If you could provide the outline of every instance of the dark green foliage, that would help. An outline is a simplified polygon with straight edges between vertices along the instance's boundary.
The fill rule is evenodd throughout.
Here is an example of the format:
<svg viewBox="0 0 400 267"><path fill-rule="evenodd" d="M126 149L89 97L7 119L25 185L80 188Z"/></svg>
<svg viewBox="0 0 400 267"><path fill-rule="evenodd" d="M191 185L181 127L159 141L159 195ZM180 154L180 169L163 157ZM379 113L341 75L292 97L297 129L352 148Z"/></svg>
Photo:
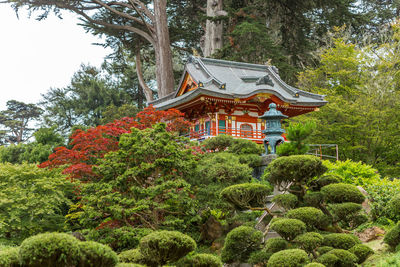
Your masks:
<svg viewBox="0 0 400 267"><path fill-rule="evenodd" d="M239 162L243 164L246 164L253 168L260 166L262 161L262 157L260 155L256 154L240 154L238 155L239 159Z"/></svg>
<svg viewBox="0 0 400 267"><path fill-rule="evenodd" d="M158 263L153 259L149 258L145 258L140 251L140 249L129 249L131 250L126 250L120 253L118 256L119 261L124 263L128 263L145 264L151 266L157 266Z"/></svg>
<svg viewBox="0 0 400 267"><path fill-rule="evenodd" d="M201 254L197 254L189 256L184 260L183 266L187 266L187 267L191 266L202 267L221 267L222 263L219 257L211 254L207 254L203 253Z"/></svg>
<svg viewBox="0 0 400 267"><path fill-rule="evenodd" d="M277 232L280 236L289 241L293 240L295 237L305 232L306 230L306 225L301 221L297 219L291 219L283 218L272 223L270 228Z"/></svg>
<svg viewBox="0 0 400 267"><path fill-rule="evenodd" d="M296 195L288 193L289 194L280 194L275 196L272 200L274 202L281 207L282 207L287 210L294 208L295 208L298 202L298 199Z"/></svg>
<svg viewBox="0 0 400 267"><path fill-rule="evenodd" d="M319 191L318 190L327 185L336 183L340 183L341 181L340 177L336 175L328 174L329 175L325 175L312 182L311 185L313 186L313 190Z"/></svg>
<svg viewBox="0 0 400 267"><path fill-rule="evenodd" d="M268 166L266 170L267 178L271 184L278 185L285 183L293 182L296 186L303 186L310 180L314 177L322 175L326 171L326 167L322 163L320 159L314 156L308 155L293 155L295 156L280 157L271 162Z"/></svg>
<svg viewBox="0 0 400 267"><path fill-rule="evenodd" d="M248 154L254 154L259 155L263 153L263 147L259 145L252 141L244 139L233 139L232 143L229 147L227 152L232 153L239 155ZM224 136L225 135L220 135L218 136L214 138L217 138L220 136Z"/></svg>
<svg viewBox="0 0 400 267"><path fill-rule="evenodd" d="M247 183L243 184L239 184L230 186L226 188L221 191L221 197L233 205L236 209L241 210L248 209L254 207L264 207L266 204L266 199L268 195L272 192L273 188L269 186L263 184L253 183Z"/></svg>
<svg viewBox="0 0 400 267"><path fill-rule="evenodd" d="M400 219L400 193L392 198L388 204L388 210L390 214L393 218Z"/></svg>
<svg viewBox="0 0 400 267"><path fill-rule="evenodd" d="M234 139L232 136L228 135L219 135L213 138L206 139L202 144L206 150L216 151L220 152L224 151L229 147L231 146L234 141Z"/></svg>
<svg viewBox="0 0 400 267"><path fill-rule="evenodd" d="M319 208L321 203L323 202L323 196L321 192L313 192L309 191L304 195L303 200L305 205L308 206Z"/></svg>
<svg viewBox="0 0 400 267"><path fill-rule="evenodd" d="M309 263L309 259L307 254L304 250L298 249L289 249L287 250L283 250L273 254L268 261L268 267L299 267L303 266L308 263Z"/></svg>
<svg viewBox="0 0 400 267"><path fill-rule="evenodd" d="M0 266L5 267L18 267L20 266L19 257L19 247L10 247L8 248L7 248L0 250Z"/></svg>
<svg viewBox="0 0 400 267"><path fill-rule="evenodd" d="M285 239L277 237L278 238L270 238L266 240L264 250L267 252L271 253L275 253L279 251L284 250L288 248L289 244Z"/></svg>
<svg viewBox="0 0 400 267"><path fill-rule="evenodd" d="M332 211L333 214L340 220L348 224L353 221L356 215L361 211L363 205L355 203L349 202L348 203L344 203L336 204L329 205L329 207Z"/></svg>
<svg viewBox="0 0 400 267"><path fill-rule="evenodd" d="M297 219L303 221L306 225L308 230L317 229L323 228L323 227L327 225L327 219L325 214L319 209L312 207L302 207L296 209L290 210L287 212L286 217L293 219Z"/></svg>
<svg viewBox="0 0 400 267"><path fill-rule="evenodd" d="M335 266L340 267L349 267L356 266L356 264L358 261L358 260L357 256L350 252L346 250L342 249L334 249L330 251L323 255L335 255L338 259Z"/></svg>
<svg viewBox="0 0 400 267"><path fill-rule="evenodd" d="M43 234L39 234L26 239L21 243L19 254L22 265L26 265L32 267L53 266L68 267L76 265L79 261L81 256L78 240L71 235L60 233L47 233Z"/></svg>
<svg viewBox="0 0 400 267"><path fill-rule="evenodd" d="M314 232L307 232L307 233L297 236L293 241L298 244L299 244L300 247L306 251L306 252L311 253L321 245L323 241L323 237L321 234Z"/></svg>
<svg viewBox="0 0 400 267"><path fill-rule="evenodd" d="M141 254L144 256L145 261L155 261L159 265L163 265L169 262L173 262L178 260L196 248L196 242L190 237L186 235L176 231L158 231L150 234L142 238L139 245Z"/></svg>
<svg viewBox="0 0 400 267"><path fill-rule="evenodd" d="M327 267L336 267L339 263L339 259L336 255L327 253L324 254L317 258L317 261Z"/></svg>
<svg viewBox="0 0 400 267"><path fill-rule="evenodd" d="M314 262L313 262L311 263L310 263L304 266L305 267L324 267L326 266L320 263Z"/></svg>
<svg viewBox="0 0 400 267"><path fill-rule="evenodd" d="M400 222L398 222L391 230L387 232L385 236L383 241L387 244L392 248L394 249L399 243L400 245Z"/></svg>
<svg viewBox="0 0 400 267"><path fill-rule="evenodd" d="M370 255L374 254L374 251L369 246L362 244L358 244L349 249L349 253L350 252L357 256L359 265L360 264L363 263Z"/></svg>
<svg viewBox="0 0 400 267"><path fill-rule="evenodd" d="M326 235L325 234L323 244L326 246L330 246L334 248L341 249L349 249L355 245L361 243L361 242L358 238L358 237L352 234L337 233L334 233Z"/></svg>
<svg viewBox="0 0 400 267"><path fill-rule="evenodd" d="M349 184L339 183L335 183L337 184L332 184L325 186L321 189L321 191L326 199L328 201L332 203L339 203L352 202L361 204L365 199L365 196L358 190L356 186Z"/></svg>
<svg viewBox="0 0 400 267"><path fill-rule="evenodd" d="M221 253L221 258L224 263L241 262L246 262L248 259L251 253L260 249L263 233L251 227L245 226L239 226L228 233L225 240L224 246Z"/></svg>
<svg viewBox="0 0 400 267"><path fill-rule="evenodd" d="M117 267L145 267L145 265L138 264L134 263L120 263L115 266Z"/></svg>
<svg viewBox="0 0 400 267"><path fill-rule="evenodd" d="M254 265L262 267L266 267L269 259L272 255L273 253L262 250L258 251L256 251L251 254L247 262Z"/></svg>
<svg viewBox="0 0 400 267"><path fill-rule="evenodd" d="M78 267L90 267L94 266L103 267L110 267L115 266L118 262L118 258L116 253L109 247L105 245L96 242L90 241L84 242L78 242L79 247L81 255L81 258L79 262Z"/></svg>
<svg viewBox="0 0 400 267"><path fill-rule="evenodd" d="M322 246L318 248L317 251L320 255L322 255L334 249L333 247L327 246Z"/></svg>
<svg viewBox="0 0 400 267"><path fill-rule="evenodd" d="M286 142L277 147L277 154L281 156L299 155L304 154L309 150L309 146L307 144L308 139L316 127L315 122L310 121L303 124L299 123L293 123L289 125L286 129L287 137L290 142Z"/></svg>

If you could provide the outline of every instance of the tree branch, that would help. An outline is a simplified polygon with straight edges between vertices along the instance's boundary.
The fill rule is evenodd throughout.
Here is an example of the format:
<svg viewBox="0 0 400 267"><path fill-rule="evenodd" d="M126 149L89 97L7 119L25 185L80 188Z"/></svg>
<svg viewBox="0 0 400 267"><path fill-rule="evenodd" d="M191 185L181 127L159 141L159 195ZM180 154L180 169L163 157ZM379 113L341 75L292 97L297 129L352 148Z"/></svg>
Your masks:
<svg viewBox="0 0 400 267"><path fill-rule="evenodd" d="M135 17L125 13L117 10L113 8L107 4L102 1L96 0L92 0L96 3L97 3L106 9L115 14L124 18L135 21L136 22L144 25L147 24L143 21Z"/></svg>
<svg viewBox="0 0 400 267"><path fill-rule="evenodd" d="M136 50L136 70L138 77L139 83L143 90L147 101L148 102L152 101L154 99L152 90L149 88L145 82L142 71L140 55L140 45Z"/></svg>

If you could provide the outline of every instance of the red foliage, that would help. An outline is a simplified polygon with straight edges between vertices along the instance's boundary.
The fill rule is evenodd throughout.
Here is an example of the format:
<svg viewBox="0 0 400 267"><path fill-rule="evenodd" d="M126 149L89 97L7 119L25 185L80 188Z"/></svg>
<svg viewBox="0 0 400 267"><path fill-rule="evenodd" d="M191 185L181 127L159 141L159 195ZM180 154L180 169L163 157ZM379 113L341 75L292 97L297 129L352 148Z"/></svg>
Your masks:
<svg viewBox="0 0 400 267"><path fill-rule="evenodd" d="M129 133L132 127L140 129L150 128L155 124L162 122L167 123L167 131L180 132L188 131L191 124L183 118L184 114L178 110L172 109L165 111L158 111L151 105L136 115L134 118L126 117L107 124L91 128L85 131L81 130L76 130L71 136L71 140L70 144L73 148L60 147L55 149L55 152L50 155L48 160L38 166L42 168L47 167L51 168L60 167L64 168L63 173L68 174L70 179L79 179L83 181L89 181L97 179L96 175L92 170L98 158L103 158L106 153L117 150L119 137L124 133Z"/></svg>

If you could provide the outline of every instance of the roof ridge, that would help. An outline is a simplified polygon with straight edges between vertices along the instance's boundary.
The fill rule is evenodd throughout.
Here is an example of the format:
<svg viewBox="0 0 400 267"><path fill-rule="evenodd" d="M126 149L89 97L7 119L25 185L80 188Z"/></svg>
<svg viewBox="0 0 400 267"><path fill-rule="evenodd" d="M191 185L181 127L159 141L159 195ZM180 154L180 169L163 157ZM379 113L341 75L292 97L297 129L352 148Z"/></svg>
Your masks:
<svg viewBox="0 0 400 267"><path fill-rule="evenodd" d="M203 61L220 65L234 66L251 68L254 69L265 70L269 69L267 65L259 64L249 63L234 61L223 60L219 59L207 58L196 57L196 59L200 60L204 65Z"/></svg>

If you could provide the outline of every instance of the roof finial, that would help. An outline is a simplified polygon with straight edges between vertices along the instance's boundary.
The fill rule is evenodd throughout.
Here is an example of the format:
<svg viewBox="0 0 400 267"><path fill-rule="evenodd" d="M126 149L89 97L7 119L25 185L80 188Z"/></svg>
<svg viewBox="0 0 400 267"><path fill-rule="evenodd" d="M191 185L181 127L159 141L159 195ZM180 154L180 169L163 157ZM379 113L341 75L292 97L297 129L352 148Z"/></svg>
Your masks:
<svg viewBox="0 0 400 267"><path fill-rule="evenodd" d="M268 59L265 63L266 64L264 65L271 66L271 63L272 59Z"/></svg>
<svg viewBox="0 0 400 267"><path fill-rule="evenodd" d="M197 50L198 49L192 48L192 52L194 57L200 57L200 55Z"/></svg>

